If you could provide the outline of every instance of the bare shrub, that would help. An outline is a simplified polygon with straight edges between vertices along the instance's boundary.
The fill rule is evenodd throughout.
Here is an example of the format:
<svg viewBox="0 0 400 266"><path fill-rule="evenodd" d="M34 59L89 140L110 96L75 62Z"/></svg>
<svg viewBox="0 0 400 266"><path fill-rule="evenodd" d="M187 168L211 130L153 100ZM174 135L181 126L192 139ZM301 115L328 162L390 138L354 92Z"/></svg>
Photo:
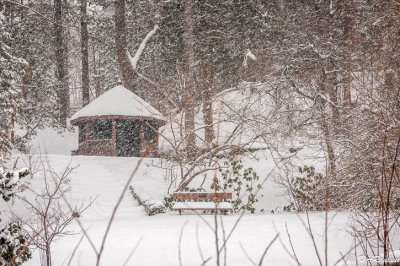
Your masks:
<svg viewBox="0 0 400 266"><path fill-rule="evenodd" d="M26 187L27 193L24 195L16 197L23 201L30 213L30 217L25 219L15 215L18 220L24 225L24 230L31 240L31 244L43 252L42 265L52 266L51 248L53 243L57 240L63 237L75 233L68 229L68 225L81 215L91 204L91 202L86 204L82 203L78 204L71 211L63 202L65 196L71 189L69 176L74 168L67 166L63 172L59 174L51 169L47 169L42 161L42 172L44 185L42 189L34 189L30 187Z"/></svg>
<svg viewBox="0 0 400 266"><path fill-rule="evenodd" d="M398 166L398 161L400 145L400 138L399 136L396 143L391 143L386 134L385 134L382 147L381 162L380 166L375 168L371 165L370 180L376 187L370 191L373 192L369 196L374 195L374 201L370 204L368 209L354 209L353 216L352 232L363 251L366 256L372 253L373 256L378 256L382 257L383 265L389 265L387 261L393 251L396 249L398 240L395 233L399 228L400 208L399 202L400 198L400 194Z"/></svg>

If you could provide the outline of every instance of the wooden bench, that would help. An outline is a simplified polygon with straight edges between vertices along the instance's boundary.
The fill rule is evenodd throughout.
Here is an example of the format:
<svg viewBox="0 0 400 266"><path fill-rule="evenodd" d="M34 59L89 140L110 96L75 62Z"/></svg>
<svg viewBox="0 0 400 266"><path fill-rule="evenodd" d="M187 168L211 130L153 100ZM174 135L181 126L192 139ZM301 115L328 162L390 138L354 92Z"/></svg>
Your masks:
<svg viewBox="0 0 400 266"><path fill-rule="evenodd" d="M173 195L173 199L176 201L173 206L171 210L178 211L180 215L184 210L189 210L193 211L197 210L201 211L208 210L215 210L220 211L226 214L227 211L233 210L233 205L225 200L232 199L232 193L220 192L212 192L207 193L199 192L174 192Z"/></svg>

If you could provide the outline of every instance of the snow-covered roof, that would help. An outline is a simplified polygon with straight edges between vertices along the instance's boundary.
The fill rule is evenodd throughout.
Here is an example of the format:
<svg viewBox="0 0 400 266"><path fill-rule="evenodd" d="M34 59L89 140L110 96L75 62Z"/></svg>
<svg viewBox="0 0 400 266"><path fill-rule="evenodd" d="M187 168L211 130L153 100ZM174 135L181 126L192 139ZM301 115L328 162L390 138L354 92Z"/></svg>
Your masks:
<svg viewBox="0 0 400 266"><path fill-rule="evenodd" d="M148 103L134 93L122 86L119 85L107 91L74 114L71 118L71 122L77 119L85 117L108 116L119 116L142 117L146 117L159 120L165 120L162 114Z"/></svg>

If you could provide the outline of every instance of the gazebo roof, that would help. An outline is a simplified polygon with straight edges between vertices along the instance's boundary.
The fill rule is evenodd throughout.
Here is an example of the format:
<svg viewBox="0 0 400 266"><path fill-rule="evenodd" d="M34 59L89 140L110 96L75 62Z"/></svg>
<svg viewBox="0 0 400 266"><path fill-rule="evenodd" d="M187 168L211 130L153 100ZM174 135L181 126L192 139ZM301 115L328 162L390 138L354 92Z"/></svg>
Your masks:
<svg viewBox="0 0 400 266"><path fill-rule="evenodd" d="M71 118L71 123L74 124L79 120L100 117L123 117L132 118L136 117L138 118L142 117L154 120L166 121L162 114L148 103L134 93L122 86L119 85L107 91L74 114Z"/></svg>

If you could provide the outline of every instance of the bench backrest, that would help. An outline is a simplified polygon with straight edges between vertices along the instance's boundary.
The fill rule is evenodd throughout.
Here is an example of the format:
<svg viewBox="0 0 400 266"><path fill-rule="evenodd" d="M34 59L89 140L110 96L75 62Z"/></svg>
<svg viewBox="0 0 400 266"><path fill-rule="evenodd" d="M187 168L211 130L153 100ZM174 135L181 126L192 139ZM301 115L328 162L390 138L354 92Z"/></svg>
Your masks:
<svg viewBox="0 0 400 266"><path fill-rule="evenodd" d="M214 201L218 200L219 201L227 199L232 199L232 193L224 192L211 193L195 192L177 192L173 193L173 199L182 201L186 200L205 201L213 200Z"/></svg>

